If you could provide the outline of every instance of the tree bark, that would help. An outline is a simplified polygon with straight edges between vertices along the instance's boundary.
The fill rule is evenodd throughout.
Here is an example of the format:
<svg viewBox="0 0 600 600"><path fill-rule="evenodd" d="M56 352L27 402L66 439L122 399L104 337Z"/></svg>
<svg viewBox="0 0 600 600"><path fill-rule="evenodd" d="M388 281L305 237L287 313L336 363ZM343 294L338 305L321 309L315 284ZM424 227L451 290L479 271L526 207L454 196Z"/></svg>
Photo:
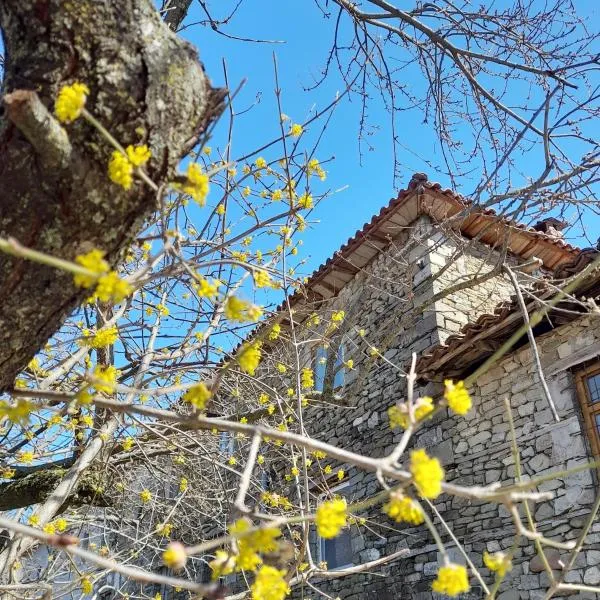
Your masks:
<svg viewBox="0 0 600 600"><path fill-rule="evenodd" d="M32 119L36 96L51 113L59 87L79 80L91 89L86 107L122 145L146 143L153 154L146 171L159 186L173 176L178 162L222 109L223 91L212 89L193 48L162 23L149 0L77 0L3 0L0 4L0 21L7 56L2 92L3 106L0 113L0 236L12 237L25 246L69 260L95 247L105 251L113 266L145 219L157 206L154 191L137 179L129 192L109 181L106 167L112 150L104 138L82 118L65 127L68 137L63 136L54 119ZM16 376L89 292L75 288L71 275L52 268L2 254L0 258L0 392L10 388Z"/></svg>

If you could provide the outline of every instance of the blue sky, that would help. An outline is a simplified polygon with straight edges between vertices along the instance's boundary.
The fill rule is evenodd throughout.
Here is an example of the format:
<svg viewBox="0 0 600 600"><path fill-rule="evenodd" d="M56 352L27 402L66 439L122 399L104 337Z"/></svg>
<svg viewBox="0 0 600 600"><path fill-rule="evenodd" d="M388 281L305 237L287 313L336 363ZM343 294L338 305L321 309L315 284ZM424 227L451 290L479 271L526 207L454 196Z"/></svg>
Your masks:
<svg viewBox="0 0 600 600"><path fill-rule="evenodd" d="M319 77L332 43L335 18L325 19L313 1L292 9L289 2L266 0L259 3L244 1L225 31L231 35L278 41L283 43L256 43L233 40L215 33L208 27L193 24L206 17L197 1L193 3L182 35L197 45L206 70L216 85L224 85L222 60L226 59L230 88L235 88L243 79L247 81L235 101L236 111L250 110L236 119L233 140L233 156L239 156L278 135L278 113L274 91L273 53L277 59L283 109L296 122L303 122L313 111L323 108L345 87L339 76L330 77L320 88L306 91ZM307 270L315 268L328 257L409 181L413 171L426 171L433 180L449 185L449 179L434 167L443 164L432 128L423 124L423 111L415 110L403 114L395 121L403 150L399 156L402 169L396 182L393 176L393 158L389 116L380 101L371 102L367 116L370 129L368 140L359 151L358 137L361 106L356 96L339 104L323 136L316 155L322 160L336 158L326 165L328 173L327 188L333 190L344 189L322 202L312 216L321 222L303 235L305 256L309 255ZM579 0L577 9L587 15L589 23L597 22L598 10L590 0ZM227 120L222 119L209 145L222 148L226 138ZM595 240L600 233L599 220L594 214L585 220L589 239ZM306 141L316 138L321 131L320 123L308 129ZM470 192L477 181L465 179L464 193ZM413 92L423 83L416 77L410 83ZM219 3L211 3L214 16L220 16ZM464 130L459 135L472 136L472 131ZM586 240L574 238L580 245L587 245ZM409 67L404 76L412 74ZM534 159L532 176L536 173ZM426 164L424 157L434 166Z"/></svg>

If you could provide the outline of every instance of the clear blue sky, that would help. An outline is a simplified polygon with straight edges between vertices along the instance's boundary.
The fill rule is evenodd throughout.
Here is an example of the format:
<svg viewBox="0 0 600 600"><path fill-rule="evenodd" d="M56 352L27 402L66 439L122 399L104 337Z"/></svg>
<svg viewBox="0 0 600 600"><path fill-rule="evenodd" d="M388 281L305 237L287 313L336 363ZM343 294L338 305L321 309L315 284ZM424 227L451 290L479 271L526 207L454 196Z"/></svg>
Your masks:
<svg viewBox="0 0 600 600"><path fill-rule="evenodd" d="M305 92L319 77L331 46L336 19L325 20L314 2L307 2L292 8L290 1L264 0L259 3L251 1L242 2L239 11L225 30L231 35L267 40L280 40L284 43L251 43L229 39L195 23L205 17L198 2L193 3L182 34L197 46L208 73L216 85L224 85L222 59L227 61L230 88L235 88L242 79L248 79L235 102L237 111L252 107L247 114L237 119L234 133L233 156L239 156L278 135L278 114L274 90L273 52L277 57L284 112L300 123L314 110L324 108L344 86L339 77L334 76L318 89ZM304 234L304 252L309 255L308 271L318 266L395 195L398 189L406 185L414 171L426 171L432 179L448 185L450 181L434 167L443 163L431 127L423 124L423 113L415 109L399 117L396 123L401 142L406 148L399 157L403 167L399 179L394 182L392 148L389 116L380 101L371 102L367 118L372 131L368 140L371 150L363 144L362 157L359 152L358 135L361 106L356 96L350 101L344 100L337 108L316 154L321 160L336 157L327 167L328 175L327 184L330 189L348 188L324 201L313 214L322 221ZM591 24L599 22L596 2L581 0L576 4ZM210 143L214 147L222 146L226 137L227 120L223 120ZM594 240L600 235L599 218L591 215L586 225L589 238ZM213 17L223 15L218 2L212 2ZM469 193L477 179L468 181L460 192ZM320 131L320 126L309 129L308 136L316 136ZM415 76L414 89L423 84ZM587 245L584 239L574 239L580 244ZM426 157L434 166L428 165L421 157Z"/></svg>

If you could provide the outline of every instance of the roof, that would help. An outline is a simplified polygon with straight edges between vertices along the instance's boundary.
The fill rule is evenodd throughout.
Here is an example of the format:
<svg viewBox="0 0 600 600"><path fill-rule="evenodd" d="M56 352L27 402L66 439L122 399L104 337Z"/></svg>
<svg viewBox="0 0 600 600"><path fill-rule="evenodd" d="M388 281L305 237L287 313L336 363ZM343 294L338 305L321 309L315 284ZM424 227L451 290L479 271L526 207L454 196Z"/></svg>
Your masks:
<svg viewBox="0 0 600 600"><path fill-rule="evenodd" d="M443 189L439 183L430 182L425 174L415 172L407 188L403 190L375 215L312 274L301 291L295 292L290 298L291 305L311 295L324 300L333 297L398 236L402 231L422 215L427 215L439 223L443 222L468 238L475 238L491 246L503 247L505 243L510 251L526 260L534 256L540 259L548 269L554 270L561 266L572 262L579 254L580 250L560 238L526 226L512 219L499 215L491 208L482 208L450 189ZM283 302L279 309L285 307Z"/></svg>
<svg viewBox="0 0 600 600"><path fill-rule="evenodd" d="M523 317L519 305L517 296L513 295L496 306L493 312L480 315L474 322L466 324L458 333L450 336L442 343L438 344L422 354L417 361L416 370L420 378L431 380L462 375L474 369L497 350L523 323ZM560 303L548 314L548 318L533 331L538 334L574 320L585 311L585 306L570 299ZM554 273L556 279L564 279L579 273L596 259L599 253L597 249L590 248L582 250L570 263L562 264ZM542 302L551 298L556 294L556 288L541 280L525 299L528 315L540 308ZM600 276L596 272L582 282L577 292L582 300L587 297L596 298L600 292ZM523 343L527 338L523 336Z"/></svg>

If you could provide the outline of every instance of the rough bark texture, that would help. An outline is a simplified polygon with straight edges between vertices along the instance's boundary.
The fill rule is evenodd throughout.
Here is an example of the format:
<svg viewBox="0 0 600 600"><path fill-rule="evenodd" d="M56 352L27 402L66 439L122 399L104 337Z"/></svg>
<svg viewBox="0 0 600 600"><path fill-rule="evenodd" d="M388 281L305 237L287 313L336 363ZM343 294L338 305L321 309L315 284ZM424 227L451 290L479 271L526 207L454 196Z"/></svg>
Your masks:
<svg viewBox="0 0 600 600"><path fill-rule="evenodd" d="M223 93L212 89L193 48L174 34L161 22L149 0L76 0L3 0L0 4L0 19L7 56L2 96L21 90L35 91L42 103L52 111L56 95L61 86L78 80L87 84L91 90L87 107L123 145L147 143L153 155L146 171L158 185L171 177L181 157L219 112ZM0 120L0 237L11 236L23 245L69 260L95 246L105 251L113 264L156 204L155 194L138 180L128 192L108 180L107 163L113 148L83 118L66 127L72 151L55 158L47 155L48 144L36 143L30 132L26 136L3 105ZM0 391L10 388L15 377L55 331L73 308L90 293L74 288L71 275L34 263L0 254ZM56 128L49 122L39 127L38 138L56 136Z"/></svg>
<svg viewBox="0 0 600 600"><path fill-rule="evenodd" d="M0 511L12 510L44 502L53 491L66 473L66 469L50 468L29 474L24 477L0 484ZM111 501L100 491L105 484L102 474L89 471L81 478L75 492L65 503L63 510L68 506L79 505L109 506Z"/></svg>

